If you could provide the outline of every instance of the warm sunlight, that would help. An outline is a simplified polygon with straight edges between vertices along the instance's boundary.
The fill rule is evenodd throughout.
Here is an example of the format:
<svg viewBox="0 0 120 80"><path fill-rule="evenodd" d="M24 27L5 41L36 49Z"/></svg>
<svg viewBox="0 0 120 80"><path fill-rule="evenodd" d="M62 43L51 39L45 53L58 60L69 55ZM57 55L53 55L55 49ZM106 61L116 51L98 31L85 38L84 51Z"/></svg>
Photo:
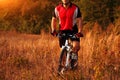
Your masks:
<svg viewBox="0 0 120 80"><path fill-rule="evenodd" d="M7 8L19 6L19 4L22 2L19 0L0 0L0 7L4 8L8 7Z"/></svg>
<svg viewBox="0 0 120 80"><path fill-rule="evenodd" d="M1 1L6 1L4 0L0 0Z"/></svg>
<svg viewBox="0 0 120 80"><path fill-rule="evenodd" d="M6 5L12 0L0 0L0 5Z"/></svg>
<svg viewBox="0 0 120 80"><path fill-rule="evenodd" d="M2 2L10 1L8 0L0 0L0 4Z"/></svg>
<svg viewBox="0 0 120 80"><path fill-rule="evenodd" d="M11 3L13 3L18 1L20 0L0 0L0 4L4 4L5 5Z"/></svg>

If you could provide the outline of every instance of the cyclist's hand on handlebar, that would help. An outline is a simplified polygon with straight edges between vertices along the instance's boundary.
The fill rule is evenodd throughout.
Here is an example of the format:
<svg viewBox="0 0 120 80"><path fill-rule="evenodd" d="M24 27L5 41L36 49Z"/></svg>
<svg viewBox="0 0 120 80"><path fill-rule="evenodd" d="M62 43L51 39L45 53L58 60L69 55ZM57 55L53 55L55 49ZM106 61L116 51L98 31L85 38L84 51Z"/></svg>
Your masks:
<svg viewBox="0 0 120 80"><path fill-rule="evenodd" d="M77 33L74 35L78 38L83 37L83 35L80 31L79 33Z"/></svg>
<svg viewBox="0 0 120 80"><path fill-rule="evenodd" d="M54 32L51 32L52 37L53 36L57 36L58 33L56 31L52 31Z"/></svg>

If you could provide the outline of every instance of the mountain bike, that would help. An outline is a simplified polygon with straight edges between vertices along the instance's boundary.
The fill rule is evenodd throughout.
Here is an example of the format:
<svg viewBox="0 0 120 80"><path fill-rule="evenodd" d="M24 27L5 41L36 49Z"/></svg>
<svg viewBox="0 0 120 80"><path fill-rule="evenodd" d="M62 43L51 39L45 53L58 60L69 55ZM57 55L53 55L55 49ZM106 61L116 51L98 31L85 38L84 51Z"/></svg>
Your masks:
<svg viewBox="0 0 120 80"><path fill-rule="evenodd" d="M62 46L62 51L61 49L59 60L58 73L62 73L62 74L66 71L70 69L72 69L76 67L77 65L78 55L74 53L73 53L72 49L73 47L72 43L72 39L76 39L77 37L76 38L75 34L68 34L70 33L66 34L65 33L63 34L58 34L58 37L64 37L66 39L65 43L66 44Z"/></svg>

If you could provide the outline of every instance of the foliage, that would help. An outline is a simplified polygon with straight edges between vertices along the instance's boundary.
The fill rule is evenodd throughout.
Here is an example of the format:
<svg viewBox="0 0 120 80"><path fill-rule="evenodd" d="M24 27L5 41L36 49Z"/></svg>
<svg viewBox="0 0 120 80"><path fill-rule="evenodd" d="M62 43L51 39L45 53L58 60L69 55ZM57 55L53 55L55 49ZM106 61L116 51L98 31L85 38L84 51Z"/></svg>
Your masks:
<svg viewBox="0 0 120 80"><path fill-rule="evenodd" d="M78 3L81 10L82 11L83 19L85 22L85 23L88 22L98 22L101 26L102 24L102 28L105 29L110 23L114 23L114 21L118 19L119 17L120 19L120 14L119 10L120 12L119 7L120 7L119 5L119 1L117 0L98 0L100 1L96 0L80 0Z"/></svg>
<svg viewBox="0 0 120 80"><path fill-rule="evenodd" d="M61 1L59 0L44 0L44 2L41 0L25 0L27 1L21 0L17 0L15 1L13 0L13 2L10 2L11 6L6 6L10 4L8 4L0 5L0 30L13 30L24 33L32 33L39 34L42 28L43 29L49 32L50 28L50 25L52 14L53 11L55 6ZM104 30L108 24L112 22L113 23L115 23L118 18L119 20L120 16L120 4L119 0L85 0L70 0L79 6L81 10L83 20L85 24L88 23L93 23L97 22L101 25Z"/></svg>

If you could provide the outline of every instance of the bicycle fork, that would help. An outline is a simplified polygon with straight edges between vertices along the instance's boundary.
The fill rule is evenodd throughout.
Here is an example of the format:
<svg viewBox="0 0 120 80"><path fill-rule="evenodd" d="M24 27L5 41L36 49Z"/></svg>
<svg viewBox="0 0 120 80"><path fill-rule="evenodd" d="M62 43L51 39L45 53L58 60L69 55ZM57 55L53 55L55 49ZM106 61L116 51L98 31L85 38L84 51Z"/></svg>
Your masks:
<svg viewBox="0 0 120 80"><path fill-rule="evenodd" d="M69 42L70 41L66 40L65 44L67 52L66 61L65 66L67 69L70 65L70 58L71 46L69 46Z"/></svg>
<svg viewBox="0 0 120 80"><path fill-rule="evenodd" d="M70 53L68 51L67 55L65 67L68 68L70 65Z"/></svg>

